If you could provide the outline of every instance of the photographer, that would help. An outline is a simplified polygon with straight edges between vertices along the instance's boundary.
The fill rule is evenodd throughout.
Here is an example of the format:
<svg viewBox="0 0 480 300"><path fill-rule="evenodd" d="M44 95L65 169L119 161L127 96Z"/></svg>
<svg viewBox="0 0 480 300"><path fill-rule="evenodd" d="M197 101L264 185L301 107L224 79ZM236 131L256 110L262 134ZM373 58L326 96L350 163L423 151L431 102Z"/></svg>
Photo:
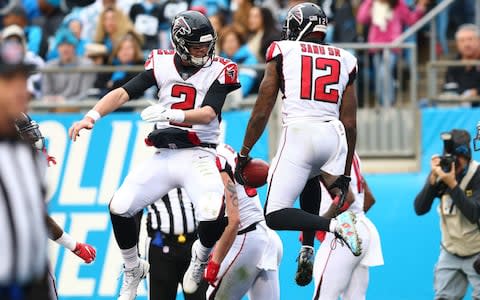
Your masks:
<svg viewBox="0 0 480 300"><path fill-rule="evenodd" d="M415 211L417 215L422 215L428 212L431 208L434 198L440 198L440 204L438 210L440 216L441 238L441 252L435 270L434 279L435 299L463 299L469 282L473 288L472 298L480 299L480 276L475 271L473 265L476 257L480 252L480 231L479 227L480 207L480 171L477 162L471 159L470 136L466 130L455 129L441 135L444 142L444 156L433 156L431 160L431 172L424 187L417 196L415 200Z"/></svg>

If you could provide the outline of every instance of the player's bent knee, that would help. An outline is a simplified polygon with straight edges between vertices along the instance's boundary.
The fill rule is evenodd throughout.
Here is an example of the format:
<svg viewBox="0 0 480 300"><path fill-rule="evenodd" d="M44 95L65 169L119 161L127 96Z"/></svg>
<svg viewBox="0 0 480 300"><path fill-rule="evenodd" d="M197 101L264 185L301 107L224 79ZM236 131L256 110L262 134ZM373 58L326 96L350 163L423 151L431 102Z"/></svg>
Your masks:
<svg viewBox="0 0 480 300"><path fill-rule="evenodd" d="M123 197L119 197L116 195L114 195L111 200L109 205L109 209L112 214L123 217L133 217L135 214L135 212L131 211L130 202L128 201L124 201Z"/></svg>
<svg viewBox="0 0 480 300"><path fill-rule="evenodd" d="M224 211L224 206L223 193L213 192L207 192L202 196L200 200L197 204L198 207L199 221L212 221L216 220L223 215Z"/></svg>

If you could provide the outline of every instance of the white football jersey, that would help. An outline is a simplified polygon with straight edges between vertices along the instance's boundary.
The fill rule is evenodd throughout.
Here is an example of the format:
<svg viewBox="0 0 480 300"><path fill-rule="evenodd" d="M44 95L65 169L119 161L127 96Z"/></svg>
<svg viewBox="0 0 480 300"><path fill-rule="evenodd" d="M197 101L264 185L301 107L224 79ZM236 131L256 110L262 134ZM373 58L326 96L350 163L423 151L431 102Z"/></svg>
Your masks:
<svg viewBox="0 0 480 300"><path fill-rule="evenodd" d="M145 64L145 70L153 69L156 82L159 89L158 96L159 98L158 103L168 108L175 109L189 110L202 107L207 93L209 89L217 79L221 85L238 86L232 90L239 87L238 73L238 66L233 62L227 59L220 57L216 57L204 67L199 69L196 73L187 78L182 78L174 62L175 50L152 50ZM206 143L218 143L218 138L220 133L219 124L221 120L220 115L208 124L189 125L180 123L166 122L157 123L157 128L176 127L189 130L196 133L201 142Z"/></svg>
<svg viewBox="0 0 480 300"><path fill-rule="evenodd" d="M360 160L357 153L355 152L352 163L351 172L351 176L350 187L352 191L355 201L349 206L348 210L356 214L364 214L364 204L365 194L363 182L364 182L363 176L361 172L361 167ZM322 199L321 204L320 215L325 214L332 202L330 195L322 183L321 185L322 193Z"/></svg>
<svg viewBox="0 0 480 300"><path fill-rule="evenodd" d="M357 73L357 59L350 53L343 49L332 46L308 42L282 40L271 44L266 53L266 62L276 59L281 63L281 89L284 95L282 111L284 124L290 121L310 119L314 120L327 121L339 118L339 110L346 87L354 81Z"/></svg>
<svg viewBox="0 0 480 300"><path fill-rule="evenodd" d="M239 231L256 222L264 221L263 210L256 189L243 186L235 182L236 192L237 190L238 203L240 222ZM217 166L220 170L224 170L230 167L233 173L236 165L235 161L236 157L236 153L228 144L220 144L217 148Z"/></svg>

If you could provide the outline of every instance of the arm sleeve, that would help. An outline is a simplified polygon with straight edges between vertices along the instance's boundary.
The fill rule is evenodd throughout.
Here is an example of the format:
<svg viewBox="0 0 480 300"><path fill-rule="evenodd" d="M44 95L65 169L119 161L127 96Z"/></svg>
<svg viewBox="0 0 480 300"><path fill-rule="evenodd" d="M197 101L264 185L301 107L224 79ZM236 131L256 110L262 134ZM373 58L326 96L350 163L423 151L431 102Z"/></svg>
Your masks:
<svg viewBox="0 0 480 300"><path fill-rule="evenodd" d="M210 87L201 106L211 106L218 115L221 111L225 101L226 97L230 92L239 88L240 84L239 83L233 84L227 84L229 85L221 84L217 79Z"/></svg>
<svg viewBox="0 0 480 300"><path fill-rule="evenodd" d="M454 203L457 207L468 220L472 223L478 223L480 216L480 167L468 185L466 191L462 191L458 185L451 190L449 188L447 191L450 195ZM471 195L467 194L471 193Z"/></svg>
<svg viewBox="0 0 480 300"><path fill-rule="evenodd" d="M130 99L134 99L140 97L147 89L156 84L156 81L154 76L153 69L149 69L144 71L133 78L124 85L123 86L129 96Z"/></svg>
<svg viewBox="0 0 480 300"><path fill-rule="evenodd" d="M438 190L436 186L431 185L428 179L428 177L426 183L423 188L417 196L416 196L414 204L415 211L417 215L421 215L425 214L429 211L430 211L433 201L438 195Z"/></svg>

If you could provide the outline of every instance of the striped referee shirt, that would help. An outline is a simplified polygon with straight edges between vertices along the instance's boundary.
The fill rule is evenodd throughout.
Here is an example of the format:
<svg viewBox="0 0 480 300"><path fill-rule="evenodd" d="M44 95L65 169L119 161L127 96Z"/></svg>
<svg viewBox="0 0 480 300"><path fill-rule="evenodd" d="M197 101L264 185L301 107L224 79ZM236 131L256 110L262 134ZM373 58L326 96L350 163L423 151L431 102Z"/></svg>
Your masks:
<svg viewBox="0 0 480 300"><path fill-rule="evenodd" d="M46 211L44 199L45 191L44 178L46 167L45 161L26 143L15 140L5 140L0 138L0 256L2 260L0 264L0 286L7 286L13 283L22 284L40 278L45 275L47 264L47 242Z"/></svg>
<svg viewBox="0 0 480 300"><path fill-rule="evenodd" d="M147 229L149 233L159 230L165 234L174 235L193 233L197 227L197 221L192 202L183 189L178 188L172 190L166 195L156 202L148 207L147 225Z"/></svg>

